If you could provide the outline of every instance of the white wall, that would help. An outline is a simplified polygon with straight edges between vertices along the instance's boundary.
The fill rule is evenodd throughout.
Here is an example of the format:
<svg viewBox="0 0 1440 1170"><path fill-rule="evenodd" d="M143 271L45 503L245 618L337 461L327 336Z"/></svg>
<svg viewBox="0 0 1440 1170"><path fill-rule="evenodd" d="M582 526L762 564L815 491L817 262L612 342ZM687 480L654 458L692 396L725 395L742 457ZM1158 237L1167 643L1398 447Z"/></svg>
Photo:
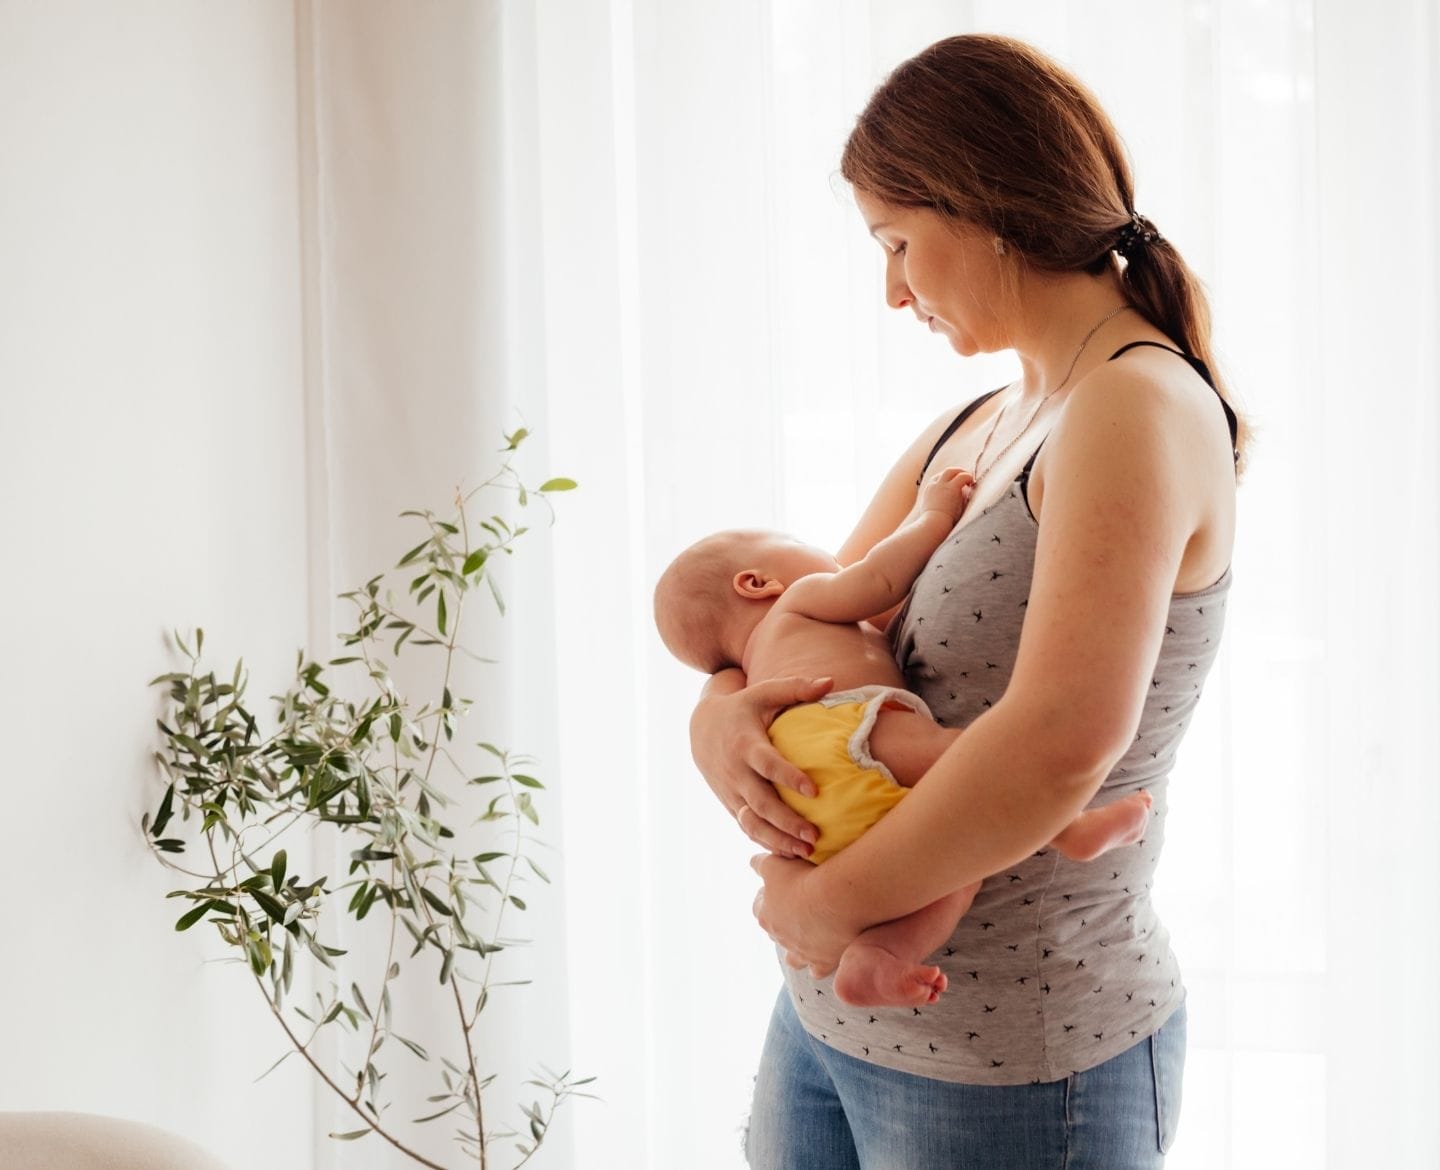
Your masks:
<svg viewBox="0 0 1440 1170"><path fill-rule="evenodd" d="M6 828L1 856L0 1109L70 1109L128 1116L195 1138L239 1169L309 1166L311 1084L293 1061L257 1087L250 1083L284 1048L263 1004L238 968L201 963L217 950L198 931L176 935L167 877L146 851L137 821L161 791L150 758L159 703L146 681L173 666L164 631L203 623L219 664L243 651L255 674L251 698L263 703L307 638L307 562L294 25L290 3L196 4L178 0L101 4L75 0L0 0L0 615L0 682L9 748L3 787ZM270 1149L245 1153L244 1133L262 1124Z"/></svg>

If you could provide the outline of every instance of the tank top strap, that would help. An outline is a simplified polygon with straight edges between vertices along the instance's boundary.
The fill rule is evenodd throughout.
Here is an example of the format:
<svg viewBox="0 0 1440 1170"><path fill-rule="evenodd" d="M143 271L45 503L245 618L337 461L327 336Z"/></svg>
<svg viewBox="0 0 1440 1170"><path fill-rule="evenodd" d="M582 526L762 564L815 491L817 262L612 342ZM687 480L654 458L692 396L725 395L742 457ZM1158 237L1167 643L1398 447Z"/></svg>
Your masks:
<svg viewBox="0 0 1440 1170"><path fill-rule="evenodd" d="M1113 361L1135 348L1143 346L1158 348L1183 358L1216 393L1226 418L1231 440L1233 458L1238 464L1239 454L1236 444L1238 437L1238 417L1228 402L1221 396L1208 367L1204 361L1179 349L1149 340L1138 340L1122 346L1111 355L1108 361ZM1028 487L1028 482L1034 465L1043 445L1043 440L1027 461L1017 479L1024 493Z"/></svg>
<svg viewBox="0 0 1440 1170"><path fill-rule="evenodd" d="M1113 361L1132 349L1143 346L1156 348L1172 353L1186 361L1195 371L1216 393L1226 417L1232 444L1232 454L1238 464L1239 454L1236 444L1238 439L1238 418L1234 410L1221 394L1208 367L1203 360L1180 349L1150 340L1137 340L1122 346L1106 360Z"/></svg>
<svg viewBox="0 0 1440 1170"><path fill-rule="evenodd" d="M947 426L931 449L924 462L920 475L916 481L917 488L923 482L925 474L941 448L956 431L986 402L1006 387L1002 386L979 396L964 407Z"/></svg>

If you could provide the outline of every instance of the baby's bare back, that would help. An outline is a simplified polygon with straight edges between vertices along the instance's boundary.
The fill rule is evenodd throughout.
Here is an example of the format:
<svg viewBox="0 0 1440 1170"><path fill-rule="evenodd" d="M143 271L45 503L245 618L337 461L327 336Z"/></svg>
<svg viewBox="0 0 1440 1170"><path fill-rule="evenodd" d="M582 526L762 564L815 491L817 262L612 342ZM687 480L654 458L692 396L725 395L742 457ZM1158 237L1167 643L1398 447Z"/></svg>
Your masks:
<svg viewBox="0 0 1440 1170"><path fill-rule="evenodd" d="M835 692L870 685L905 687L902 673L894 660L887 637L868 624L824 622L793 612L782 610L772 611L751 634L743 667L750 684L780 677L833 678Z"/></svg>

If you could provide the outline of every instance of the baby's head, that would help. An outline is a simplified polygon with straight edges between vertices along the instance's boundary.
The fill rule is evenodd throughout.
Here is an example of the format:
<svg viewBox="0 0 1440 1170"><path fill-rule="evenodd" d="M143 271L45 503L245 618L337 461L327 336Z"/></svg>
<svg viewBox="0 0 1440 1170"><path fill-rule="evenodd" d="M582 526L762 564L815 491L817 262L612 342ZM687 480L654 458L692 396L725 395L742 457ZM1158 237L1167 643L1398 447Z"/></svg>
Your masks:
<svg viewBox="0 0 1440 1170"><path fill-rule="evenodd" d="M747 529L722 531L706 537L687 548L667 567L655 587L654 610L657 628L667 648L679 660L708 674L739 664L750 633L768 613L773 602L791 582L809 573L838 570L838 564L827 554L776 532Z"/></svg>

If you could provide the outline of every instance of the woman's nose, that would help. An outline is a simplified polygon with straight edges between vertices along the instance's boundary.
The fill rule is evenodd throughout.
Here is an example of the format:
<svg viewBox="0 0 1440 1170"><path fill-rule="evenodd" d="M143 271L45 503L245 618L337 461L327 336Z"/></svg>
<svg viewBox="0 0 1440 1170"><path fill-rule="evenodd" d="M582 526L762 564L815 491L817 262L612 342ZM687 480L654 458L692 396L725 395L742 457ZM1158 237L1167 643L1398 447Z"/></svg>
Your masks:
<svg viewBox="0 0 1440 1170"><path fill-rule="evenodd" d="M914 298L904 278L903 269L896 257L892 256L887 262L886 275L886 302L891 308L900 309L910 305Z"/></svg>

